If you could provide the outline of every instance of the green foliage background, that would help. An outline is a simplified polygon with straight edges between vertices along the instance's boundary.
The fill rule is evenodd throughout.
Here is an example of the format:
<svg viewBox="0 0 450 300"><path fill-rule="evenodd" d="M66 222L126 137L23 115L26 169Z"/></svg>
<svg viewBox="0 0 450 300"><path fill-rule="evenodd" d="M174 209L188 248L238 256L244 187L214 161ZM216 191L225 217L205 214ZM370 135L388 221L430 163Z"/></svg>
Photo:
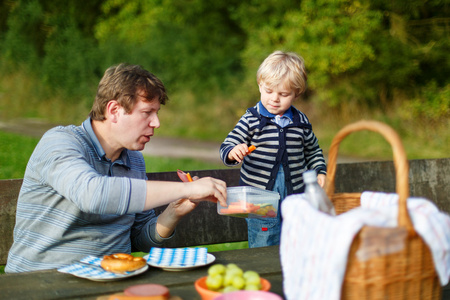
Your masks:
<svg viewBox="0 0 450 300"><path fill-rule="evenodd" d="M168 88L171 101L161 113L162 127L157 134L223 140L247 107L254 105L259 99L255 76L258 67L265 57L275 50L295 51L304 57L308 71L308 91L296 105L309 116L325 151L337 129L348 123L365 117L380 120L394 127L403 138L409 158L429 158L447 156L450 151L450 59L450 0L370 0L364 1L342 0L250 0L246 1L172 0L95 0L85 1L67 0L4 0L0 5L0 118L43 118L60 123L81 123L87 115L94 97L97 84L105 69L111 65L124 62L142 65L162 79ZM373 142L369 140L362 151L368 156L390 156L378 148L371 150ZM352 146L343 146L343 151L353 152Z"/></svg>

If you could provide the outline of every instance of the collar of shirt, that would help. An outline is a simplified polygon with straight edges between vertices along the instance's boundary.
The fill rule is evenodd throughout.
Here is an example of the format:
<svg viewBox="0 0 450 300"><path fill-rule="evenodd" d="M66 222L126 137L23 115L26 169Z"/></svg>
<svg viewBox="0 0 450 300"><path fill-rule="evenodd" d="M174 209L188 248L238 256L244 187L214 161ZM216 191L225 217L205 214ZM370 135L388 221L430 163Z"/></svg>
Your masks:
<svg viewBox="0 0 450 300"><path fill-rule="evenodd" d="M89 117L83 122L82 126L85 130L87 134L92 142L95 151L97 155L99 160L102 160L110 162L112 161L106 157L106 154L93 130L90 117ZM130 165L129 157L128 156L127 149L124 149L122 152L120 157L115 161L114 160L114 164L120 164L129 167Z"/></svg>
<svg viewBox="0 0 450 300"><path fill-rule="evenodd" d="M290 123L293 119L293 114L291 108L287 109L283 115L281 116L272 114L262 105L261 100L258 104L259 111L261 115L269 118L273 120L274 122L282 127L284 127Z"/></svg>

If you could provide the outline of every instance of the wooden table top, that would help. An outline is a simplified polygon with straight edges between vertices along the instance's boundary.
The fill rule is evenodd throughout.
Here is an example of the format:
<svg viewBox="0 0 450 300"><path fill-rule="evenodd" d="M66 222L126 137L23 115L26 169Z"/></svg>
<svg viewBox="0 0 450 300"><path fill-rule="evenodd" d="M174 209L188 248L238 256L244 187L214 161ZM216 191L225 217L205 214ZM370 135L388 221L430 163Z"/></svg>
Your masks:
<svg viewBox="0 0 450 300"><path fill-rule="evenodd" d="M117 281L97 282L52 270L2 275L0 279L0 298L5 299L37 299L41 300L52 299L97 299L98 297L122 292L126 288L133 285L151 283L164 285L169 288L171 296L178 296L184 300L193 299L201 299L194 286L194 282L199 278L207 275L207 266L180 272L164 271L160 269L151 267L143 274ZM271 292L283 296L282 281L282 272L280 262L278 245L268 247L218 252L211 253L216 257L215 263L235 263L243 269L256 271L263 277L271 282Z"/></svg>

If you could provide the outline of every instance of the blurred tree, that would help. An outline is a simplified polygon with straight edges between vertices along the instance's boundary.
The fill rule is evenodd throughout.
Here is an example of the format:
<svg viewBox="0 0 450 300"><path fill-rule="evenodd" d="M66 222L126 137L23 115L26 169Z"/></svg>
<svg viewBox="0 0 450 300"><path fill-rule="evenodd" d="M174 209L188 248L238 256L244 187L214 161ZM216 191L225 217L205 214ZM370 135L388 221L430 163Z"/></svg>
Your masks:
<svg viewBox="0 0 450 300"><path fill-rule="evenodd" d="M235 21L230 18L230 14L241 1L234 0L225 2L200 0L185 1L169 0L162 1L156 0L147 1L133 0L108 0L103 5L104 18L99 22L96 28L96 36L103 45L113 43L116 47L122 44L129 48L140 47L139 53L134 54L145 64L149 65L151 70L163 77L166 83L173 87L181 86L189 87L193 90L207 90L213 86L220 87L227 84L227 77L239 76L241 72L241 66L239 56L245 44L245 35Z"/></svg>
<svg viewBox="0 0 450 300"><path fill-rule="evenodd" d="M366 60L373 60L375 56L374 49L368 42L370 36L379 30L381 21L381 14L370 10L368 5L353 1L340 0L336 1L318 1L304 0L296 7L278 10L275 2L271 5L278 13L277 24L273 27L274 21L264 22L265 18L246 13L250 10L242 9L240 18L245 19L246 27L252 28L247 47L244 52L245 60L254 69L256 64L260 63L265 56L277 49L288 51L294 51L304 57L309 74L308 85L309 89L317 93L321 99L326 99L332 103L339 103L341 97L331 97L328 89L338 82L342 74L348 74L359 69ZM288 3L292 1L281 1Z"/></svg>
<svg viewBox="0 0 450 300"><path fill-rule="evenodd" d="M407 102L420 94L423 87L434 81L437 94L446 93L448 83L449 63L449 1L354 1L344 0L326 1L304 0L296 4L291 1L263 1L253 0L242 4L236 12L234 17L247 32L248 40L242 55L246 70L252 70L247 76L247 82L253 82L257 67L268 54L275 50L295 51L305 58L309 74L308 84L310 92L315 93L315 98L332 107L348 107L341 105L350 102L369 107L378 107L385 110L392 106L394 100ZM448 110L442 109L445 103L432 107L440 107L440 116L448 116ZM434 97L438 101L444 97Z"/></svg>
<svg viewBox="0 0 450 300"><path fill-rule="evenodd" d="M450 115L448 103L450 63L449 14L450 0L393 0L304 0L300 1L282 0L215 1L203 0L94 0L87 1L67 0L5 0L0 3L0 30L2 71L13 71L24 66L33 71L46 84L55 89L61 89L74 102L84 95L91 95L97 81L107 66L121 62L140 64L160 76L171 90L187 90L194 93L197 104L209 103L211 95L223 92L228 97L239 99L238 107L247 107L255 102L258 96L255 79L256 70L266 56L277 49L297 52L305 58L309 75L308 92L323 105L337 110L347 104L387 110L394 105L402 110L401 116L406 119L421 117L446 118Z"/></svg>
<svg viewBox="0 0 450 300"><path fill-rule="evenodd" d="M38 58L43 56L44 41L42 27L44 16L42 5L36 0L29 1L9 1L3 5L3 8L7 8L9 13L6 22L5 32L2 32L3 39L1 45L1 51L3 59L11 63L15 67L20 63L34 66L37 64Z"/></svg>
<svg viewBox="0 0 450 300"><path fill-rule="evenodd" d="M63 89L68 95L72 95L74 99L91 91L93 78L99 75L99 69L94 60L99 56L96 48L96 42L93 36L93 29L99 13L101 0L94 0L83 2L72 0L68 1L56 0L19 0L8 2L10 7L7 21L8 27L6 32L2 49L2 56L14 66L19 65L25 65L39 75L45 84L55 89Z"/></svg>

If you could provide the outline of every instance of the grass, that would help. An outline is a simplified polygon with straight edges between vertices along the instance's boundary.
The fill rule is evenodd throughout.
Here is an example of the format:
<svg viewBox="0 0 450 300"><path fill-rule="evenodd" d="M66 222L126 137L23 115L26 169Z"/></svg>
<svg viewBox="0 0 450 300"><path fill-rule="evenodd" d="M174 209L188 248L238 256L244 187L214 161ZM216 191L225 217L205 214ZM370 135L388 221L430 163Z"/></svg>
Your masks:
<svg viewBox="0 0 450 300"><path fill-rule="evenodd" d="M25 169L28 161L39 139L31 137L0 131L0 179L8 179L23 178Z"/></svg>

